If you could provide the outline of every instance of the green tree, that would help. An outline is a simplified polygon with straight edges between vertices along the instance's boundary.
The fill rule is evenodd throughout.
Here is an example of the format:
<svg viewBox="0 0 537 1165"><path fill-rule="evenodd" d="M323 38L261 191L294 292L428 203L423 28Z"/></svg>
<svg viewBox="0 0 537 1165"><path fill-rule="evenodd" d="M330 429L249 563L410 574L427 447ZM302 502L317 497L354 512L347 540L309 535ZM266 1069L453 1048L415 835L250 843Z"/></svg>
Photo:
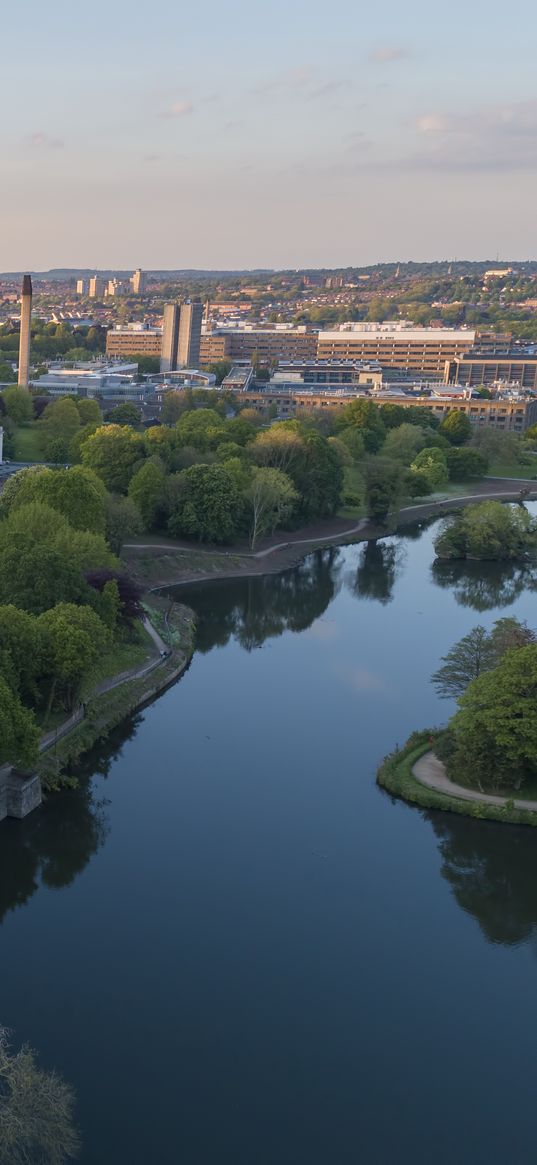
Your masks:
<svg viewBox="0 0 537 1165"><path fill-rule="evenodd" d="M215 410L206 408L200 408L183 414L175 427L177 444L181 446L192 446L201 450L206 450L214 448L220 439L225 439L225 422Z"/></svg>
<svg viewBox="0 0 537 1165"><path fill-rule="evenodd" d="M412 470L424 473L427 477L430 485L433 490L439 488L447 483L448 479L448 474L446 458L442 450L435 447L429 447L421 450L414 459L411 466Z"/></svg>
<svg viewBox="0 0 537 1165"><path fill-rule="evenodd" d="M278 469L270 468L254 468L250 484L247 490L247 500L250 519L250 548L254 549L259 537L288 521L298 500L298 494L289 477Z"/></svg>
<svg viewBox="0 0 537 1165"><path fill-rule="evenodd" d="M335 420L335 426L336 434L350 426L359 429L362 435L366 451L373 454L378 452L383 443L386 431L379 408L370 398L362 397L354 400L342 409Z"/></svg>
<svg viewBox="0 0 537 1165"><path fill-rule="evenodd" d="M66 710L71 711L78 701L84 681L88 679L98 660L110 645L111 641L109 631L95 611L89 607L60 602L39 616L38 623L44 647L43 656L46 661L46 671L49 682L49 709L55 699L59 699Z"/></svg>
<svg viewBox="0 0 537 1165"><path fill-rule="evenodd" d="M45 467L33 467L13 476L5 490L0 505L0 515L8 514L21 506L34 501L40 502L63 514L73 528L92 531L96 533L105 533L105 489L102 482L92 471L80 466L76 466L69 469L52 470Z"/></svg>
<svg viewBox="0 0 537 1165"><path fill-rule="evenodd" d="M392 460L381 458L371 458L366 461L364 468L365 498L367 516L380 524L386 524L388 517L396 511L400 503L403 479L402 470L399 464Z"/></svg>
<svg viewBox="0 0 537 1165"><path fill-rule="evenodd" d="M119 404L106 414L107 421L113 424L130 426L136 428L140 425L141 417L141 411L131 402L126 401Z"/></svg>
<svg viewBox="0 0 537 1165"><path fill-rule="evenodd" d="M421 427L405 423L389 430L383 448L383 457L393 457L405 465L410 465L415 457L427 444L427 435Z"/></svg>
<svg viewBox="0 0 537 1165"><path fill-rule="evenodd" d="M163 402L161 416L163 424L172 426L177 423L190 406L188 392L171 390L173 391L166 392Z"/></svg>
<svg viewBox="0 0 537 1165"><path fill-rule="evenodd" d="M453 447L446 452L446 461L450 480L461 481L484 478L488 468L488 460L479 450L468 447Z"/></svg>
<svg viewBox="0 0 537 1165"><path fill-rule="evenodd" d="M79 415L82 427L93 423L96 427L101 424L102 418L101 411L97 400L89 398L77 398L75 402Z"/></svg>
<svg viewBox="0 0 537 1165"><path fill-rule="evenodd" d="M239 530L242 507L240 493L232 474L224 465L194 465L169 479L171 489L170 498L171 511L168 525L171 535L178 537L196 538L200 541L231 542Z"/></svg>
<svg viewBox="0 0 537 1165"><path fill-rule="evenodd" d="M144 455L143 439L127 426L117 425L106 425L98 428L83 444L81 448L82 462L96 473L104 482L109 491L115 493L126 493L131 479Z"/></svg>
<svg viewBox="0 0 537 1165"><path fill-rule="evenodd" d="M25 425L32 421L33 417L33 411L32 396L27 388L14 386L4 389L2 396L7 415L13 420L16 425Z"/></svg>
<svg viewBox="0 0 537 1165"><path fill-rule="evenodd" d="M142 532L143 526L139 510L131 498L108 494L106 500L106 538L113 554L118 555L127 539L138 537Z"/></svg>
<svg viewBox="0 0 537 1165"><path fill-rule="evenodd" d="M12 602L18 607L37 614L62 601L77 602L90 602L90 593L84 577L85 571L100 566L116 566L116 561L101 535L73 529L61 513L39 502L33 502L18 508L0 523L0 604Z"/></svg>
<svg viewBox="0 0 537 1165"><path fill-rule="evenodd" d="M494 664L496 656L491 639L485 628L479 625L462 638L442 659L442 666L432 675L432 681L439 695L444 698L458 697L465 691L469 684L483 672L490 669Z"/></svg>
<svg viewBox="0 0 537 1165"><path fill-rule="evenodd" d="M505 505L496 501L487 501L466 508L445 523L434 544L437 557L444 559L475 559L497 561L508 561L523 560L531 546L535 543L536 534L535 525L523 506Z"/></svg>
<svg viewBox="0 0 537 1165"><path fill-rule="evenodd" d="M33 703L37 697L37 679L41 665L41 649L35 617L11 604L0 606L0 673L14 693L27 703Z"/></svg>
<svg viewBox="0 0 537 1165"><path fill-rule="evenodd" d="M48 404L39 423L42 445L45 458L49 462L59 463L66 462L69 457L71 441L81 426L81 418L75 402L68 397Z"/></svg>
<svg viewBox="0 0 537 1165"><path fill-rule="evenodd" d="M157 455L167 467L171 467L176 446L176 438L175 431L171 428L165 425L153 426L147 429L144 434L144 439L145 449L148 457Z"/></svg>
<svg viewBox="0 0 537 1165"><path fill-rule="evenodd" d="M91 421L82 426L75 434L71 440L69 446L69 455L67 460L71 464L78 464L82 461L81 452L82 446L86 441L99 427L99 422Z"/></svg>
<svg viewBox="0 0 537 1165"><path fill-rule="evenodd" d="M439 432L449 440L450 444L457 446L462 445L469 440L472 434L472 426L470 421L466 414L455 409L451 409L440 425Z"/></svg>
<svg viewBox="0 0 537 1165"><path fill-rule="evenodd" d="M166 476L163 466L152 461L147 461L137 471L132 478L129 485L128 496L135 504L140 514L145 529L150 531L159 526L165 521L167 497L166 486Z"/></svg>
<svg viewBox="0 0 537 1165"><path fill-rule="evenodd" d="M10 689L5 679L0 674L0 764L8 763L24 768L31 768L38 756L39 733L31 712L23 706L17 695ZM0 1075L0 1147L1 1139L2 1092Z"/></svg>
<svg viewBox="0 0 537 1165"><path fill-rule="evenodd" d="M507 651L496 668L482 674L470 684L459 700L459 708L449 725L454 738L454 748L448 768L462 783L488 790L513 788L518 790L528 779L537 777L537 645L533 644L516 650Z"/></svg>

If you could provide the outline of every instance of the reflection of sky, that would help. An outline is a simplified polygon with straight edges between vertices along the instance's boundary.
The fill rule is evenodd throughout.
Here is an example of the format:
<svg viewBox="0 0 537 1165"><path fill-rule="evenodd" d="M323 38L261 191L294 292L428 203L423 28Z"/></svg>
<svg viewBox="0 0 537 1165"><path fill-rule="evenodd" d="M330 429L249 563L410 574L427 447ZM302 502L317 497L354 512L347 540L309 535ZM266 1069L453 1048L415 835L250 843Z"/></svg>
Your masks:
<svg viewBox="0 0 537 1165"><path fill-rule="evenodd" d="M247 651L236 641L195 656L187 675L151 706L113 764L106 782L108 836L70 885L57 889L41 885L25 905L7 915L0 933L3 1021L40 1048L45 1065L56 1065L76 1087L87 1159L100 1165L229 1161L236 1165L388 1163L486 1165L502 1161L530 1162L534 1151L535 964L528 935L537 921L537 887L531 875L533 832L521 849L510 826L495 847L498 826L439 814L432 819L382 794L373 779L381 757L415 728L446 720L451 702L438 700L428 680L448 648L479 621L489 627L497 613L477 615L431 581L432 530L417 541L405 540L406 555L389 604L359 598L345 585L310 629L266 639L262 650ZM75 830L46 837L51 857L78 843ZM359 545L339 552L342 579L356 570L362 550ZM533 622L534 597L524 594L508 612ZM228 597L245 595L241 579ZM129 1089L117 1089L117 1080L129 1078Z"/></svg>

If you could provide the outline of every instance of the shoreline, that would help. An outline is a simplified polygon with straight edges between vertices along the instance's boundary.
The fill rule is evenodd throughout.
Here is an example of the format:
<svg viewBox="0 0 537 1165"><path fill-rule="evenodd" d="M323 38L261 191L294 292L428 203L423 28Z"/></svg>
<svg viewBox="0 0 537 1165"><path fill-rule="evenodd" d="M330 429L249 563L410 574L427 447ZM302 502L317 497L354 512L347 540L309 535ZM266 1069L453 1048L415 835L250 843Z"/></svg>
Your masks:
<svg viewBox="0 0 537 1165"><path fill-rule="evenodd" d="M171 542L139 544L127 544L122 551L122 562L135 579L149 594L171 587L181 587L202 582L244 578L245 579L280 573L296 566L309 554L319 549L356 544L395 536L404 527L414 522L440 516L483 500L518 501L523 482L520 478L520 489L491 488L470 494L443 498L406 507L399 511L395 520L386 526L380 526L366 518L359 519L354 526L338 529L334 522L332 530L307 536L275 543L255 552L244 551L239 548L224 550L217 548L204 548L199 544L180 544ZM524 501L537 500L537 482ZM494 479L494 483L499 483L505 479Z"/></svg>
<svg viewBox="0 0 537 1165"><path fill-rule="evenodd" d="M431 729L413 733L404 746L385 757L378 769L376 779L378 786L389 796L421 810L449 812L475 819L537 828L537 802L474 791L451 782L445 773L444 766L431 749Z"/></svg>

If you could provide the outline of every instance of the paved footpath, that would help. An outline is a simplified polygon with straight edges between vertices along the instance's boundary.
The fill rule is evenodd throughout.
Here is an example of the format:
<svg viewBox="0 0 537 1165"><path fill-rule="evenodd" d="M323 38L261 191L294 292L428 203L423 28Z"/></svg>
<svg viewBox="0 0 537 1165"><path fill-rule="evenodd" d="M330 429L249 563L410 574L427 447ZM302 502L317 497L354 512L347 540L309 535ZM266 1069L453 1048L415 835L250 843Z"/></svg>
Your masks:
<svg viewBox="0 0 537 1165"><path fill-rule="evenodd" d="M507 802L506 798L490 794L478 793L456 784L448 778L444 764L430 751L422 756L414 765L412 771L418 782L424 786L460 799L505 807ZM515 799L513 803L516 808L526 810L537 811L537 801Z"/></svg>

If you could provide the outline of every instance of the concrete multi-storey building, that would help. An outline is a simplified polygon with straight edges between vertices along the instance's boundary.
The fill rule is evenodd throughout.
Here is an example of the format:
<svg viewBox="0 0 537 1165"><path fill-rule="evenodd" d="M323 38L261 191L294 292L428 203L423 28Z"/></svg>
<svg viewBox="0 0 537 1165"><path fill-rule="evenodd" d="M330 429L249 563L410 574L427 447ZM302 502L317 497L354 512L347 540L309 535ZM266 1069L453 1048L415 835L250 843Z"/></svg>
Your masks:
<svg viewBox="0 0 537 1165"><path fill-rule="evenodd" d="M106 339L106 355L112 357L121 357L148 356L160 359L162 347L162 328L150 328L144 325L130 325L126 327L116 327L108 331Z"/></svg>
<svg viewBox="0 0 537 1165"><path fill-rule="evenodd" d="M200 344L203 313L203 305L196 301L189 301L182 304L180 308L177 353L177 366L195 369L200 365Z"/></svg>
<svg viewBox="0 0 537 1165"><path fill-rule="evenodd" d="M461 355L474 345L475 330L463 328L416 328L403 322L380 324L372 323L343 325L342 329L318 332L317 358L321 360L377 360L381 365L415 371L429 378L444 378L446 361L450 361Z"/></svg>
<svg viewBox="0 0 537 1165"><path fill-rule="evenodd" d="M88 294L90 298L101 298L105 292L106 284L104 279L94 274L89 280Z"/></svg>
<svg viewBox="0 0 537 1165"><path fill-rule="evenodd" d="M179 321L179 303L165 304L163 316L163 325L161 347L161 355L160 368L161 374L175 370L177 366L177 356Z"/></svg>
<svg viewBox="0 0 537 1165"><path fill-rule="evenodd" d="M494 351L480 345L446 363L444 379L446 383L457 384L468 387L488 386L499 383L506 383L519 386L523 389L537 392L537 348L533 346L525 348L507 348Z"/></svg>
<svg viewBox="0 0 537 1165"><path fill-rule="evenodd" d="M427 409L441 421L451 410L462 411L476 427L488 426L499 430L520 433L537 422L537 400L523 399L481 400L477 398L440 394L427 396L383 393L374 399L378 404L393 403L405 408L420 407ZM357 398L357 393L347 389L334 392L308 391L304 389L292 390L287 386L281 390L269 385L265 388L250 389L240 393L240 400L262 413L272 405L276 408L278 417L291 417L310 410L336 412Z"/></svg>
<svg viewBox="0 0 537 1165"><path fill-rule="evenodd" d="M133 293L137 295L141 295L145 293L146 287L146 274L140 269L136 269L131 278L130 281Z"/></svg>
<svg viewBox="0 0 537 1165"><path fill-rule="evenodd" d="M254 360L266 366L281 360L315 359L317 355L317 332L301 328L282 327L264 328L245 325L238 328L220 328L202 334L200 348L200 360L204 364L226 358L233 360Z"/></svg>
<svg viewBox="0 0 537 1165"><path fill-rule="evenodd" d="M88 296L89 286L89 280L83 278L77 280L76 285L76 291L77 295L84 296Z"/></svg>

